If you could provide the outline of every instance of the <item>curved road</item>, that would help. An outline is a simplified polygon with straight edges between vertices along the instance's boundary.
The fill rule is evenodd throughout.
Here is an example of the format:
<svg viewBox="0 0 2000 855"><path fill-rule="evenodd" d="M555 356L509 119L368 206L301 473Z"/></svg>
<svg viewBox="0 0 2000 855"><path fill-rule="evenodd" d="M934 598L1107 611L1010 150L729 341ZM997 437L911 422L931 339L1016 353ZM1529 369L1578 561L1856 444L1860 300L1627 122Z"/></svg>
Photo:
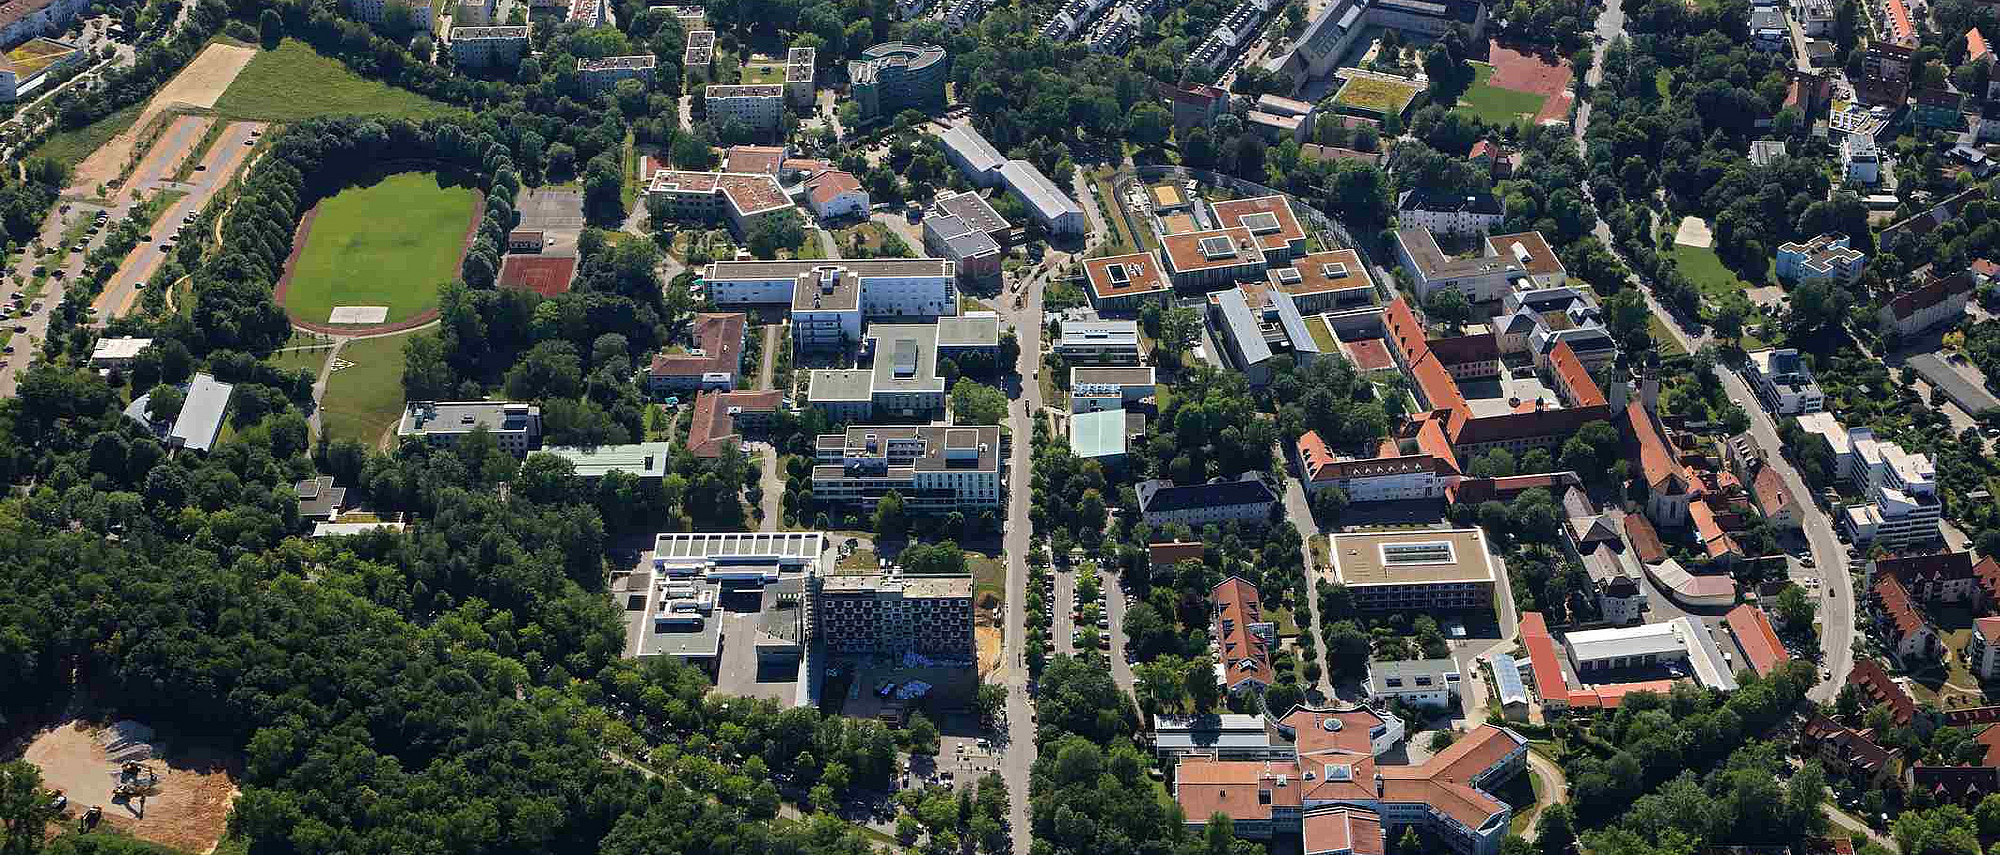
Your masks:
<svg viewBox="0 0 2000 855"><path fill-rule="evenodd" d="M1853 664L1854 590L1848 568L1849 552L1834 534L1833 524L1827 513L1821 509L1791 461L1783 455L1774 418L1760 406L1745 380L1734 371L1718 370L1717 374L1732 400L1739 401L1751 420L1750 432L1770 464L1775 467L1802 510L1802 527L1822 580L1821 625L1822 666L1827 676L1809 693L1813 700L1830 703L1846 680ZM1613 42L1625 38L1622 0L1607 0L1593 28L1597 43L1592 66L1584 74L1585 85L1595 87L1601 79L1603 51ZM1675 317L1656 298L1649 285L1633 273L1627 283L1640 288L1653 315L1687 353L1712 342L1705 331L1696 337L1686 334ZM1587 97L1578 104L1574 131L1579 149L1588 155L1584 142L1591 105ZM1599 218L1593 234L1624 263L1607 225Z"/></svg>
<svg viewBox="0 0 2000 855"><path fill-rule="evenodd" d="M1531 748L1527 755L1527 763L1534 773L1543 777L1544 786L1538 795L1532 818L1522 837L1530 841L1538 840L1539 826L1544 809L1553 804L1567 804L1570 799L1568 783L1566 777L1557 764Z"/></svg>

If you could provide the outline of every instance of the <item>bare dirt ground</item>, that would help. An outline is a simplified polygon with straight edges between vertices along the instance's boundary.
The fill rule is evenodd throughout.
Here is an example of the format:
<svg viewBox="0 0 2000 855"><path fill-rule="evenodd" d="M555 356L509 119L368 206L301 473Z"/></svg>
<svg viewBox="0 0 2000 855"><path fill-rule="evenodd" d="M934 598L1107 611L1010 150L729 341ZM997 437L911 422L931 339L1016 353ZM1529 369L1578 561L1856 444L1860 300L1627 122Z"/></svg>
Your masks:
<svg viewBox="0 0 2000 855"><path fill-rule="evenodd" d="M25 759L41 770L45 787L63 792L69 797L68 826L92 805L103 806L105 824L136 837L189 852L209 853L224 834L227 814L237 791L223 758L201 751L166 751L153 740L152 728L129 720L105 725L74 720L36 735L25 751ZM142 762L160 776L156 793L142 798L114 798L113 789L121 762Z"/></svg>
<svg viewBox="0 0 2000 855"><path fill-rule="evenodd" d="M112 139L89 156L76 168L70 192L85 193L100 184L116 179L131 156L139 136L157 114L172 107L212 108L217 100L257 52L254 48L240 47L218 43L210 45L156 94L130 128Z"/></svg>
<svg viewBox="0 0 2000 855"><path fill-rule="evenodd" d="M981 677L998 669L1003 651L1002 631L999 627L980 626L975 628L975 637L977 649L978 671Z"/></svg>

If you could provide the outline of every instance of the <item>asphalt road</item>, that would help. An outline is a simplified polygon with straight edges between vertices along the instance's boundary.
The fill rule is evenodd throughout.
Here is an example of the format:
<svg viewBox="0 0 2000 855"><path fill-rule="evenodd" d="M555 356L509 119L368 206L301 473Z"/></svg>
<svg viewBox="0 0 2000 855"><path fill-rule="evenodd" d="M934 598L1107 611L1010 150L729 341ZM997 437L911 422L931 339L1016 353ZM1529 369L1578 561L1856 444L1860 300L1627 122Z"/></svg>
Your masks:
<svg viewBox="0 0 2000 855"><path fill-rule="evenodd" d="M1284 498L1287 515L1301 535L1302 560L1306 578L1304 597L1311 625L1299 627L1302 632L1318 633L1321 624L1318 607L1317 582L1321 577L1314 563L1309 539L1320 531L1311 514L1306 493L1299 479L1286 477ZM1321 679L1307 688L1307 695L1316 694L1322 698L1332 698L1331 668L1323 667L1328 664L1323 658ZM1276 451L1280 460L1284 459L1282 445ZM1298 620L1295 608L1294 620Z"/></svg>
<svg viewBox="0 0 2000 855"><path fill-rule="evenodd" d="M1025 664L1026 608L1029 577L1026 560L1031 538L1029 480L1032 456L1032 421L1043 405L1037 375L1040 362L1042 330L1042 290L1038 272L1024 286L1024 306L1014 310L1011 292L994 302L1003 319L1013 324L1021 348L1017 364L1020 389L1008 412L1013 439L1007 474L1008 508L1002 548L1007 560L1007 603L1001 666L994 674L995 681L1008 688L1004 742L998 744L1001 772L1010 792L1010 829L1015 855L1028 855L1031 841L1028 805L1030 774L1036 755L1034 714L1026 688L1029 673ZM1060 254L1050 253L1050 262Z"/></svg>
<svg viewBox="0 0 2000 855"><path fill-rule="evenodd" d="M169 245L188 214L202 211L218 191L222 189L247 160L254 147L252 133L263 129L263 123L240 122L229 125L202 158L201 167L186 184L160 180L157 187L185 190L189 194L164 211L149 232L149 239L137 245L110 279L93 305L102 319L124 315L130 311L144 285L164 263L167 254L161 247ZM185 156L184 150L165 164L168 171L178 166ZM140 186L137 181L127 186Z"/></svg>

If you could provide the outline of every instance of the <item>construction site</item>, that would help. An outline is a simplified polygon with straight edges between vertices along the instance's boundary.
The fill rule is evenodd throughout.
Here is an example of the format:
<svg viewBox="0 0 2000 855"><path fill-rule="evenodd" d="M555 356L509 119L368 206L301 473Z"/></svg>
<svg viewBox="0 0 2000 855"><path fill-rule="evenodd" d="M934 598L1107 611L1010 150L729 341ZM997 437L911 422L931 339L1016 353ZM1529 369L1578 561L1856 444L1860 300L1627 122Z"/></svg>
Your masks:
<svg viewBox="0 0 2000 855"><path fill-rule="evenodd" d="M73 720L38 733L20 755L41 770L44 787L62 810L54 822L62 830L93 830L106 826L131 836L189 852L209 852L225 832L227 813L237 792L225 758L197 750L170 750L157 740L151 727L129 720L103 724Z"/></svg>

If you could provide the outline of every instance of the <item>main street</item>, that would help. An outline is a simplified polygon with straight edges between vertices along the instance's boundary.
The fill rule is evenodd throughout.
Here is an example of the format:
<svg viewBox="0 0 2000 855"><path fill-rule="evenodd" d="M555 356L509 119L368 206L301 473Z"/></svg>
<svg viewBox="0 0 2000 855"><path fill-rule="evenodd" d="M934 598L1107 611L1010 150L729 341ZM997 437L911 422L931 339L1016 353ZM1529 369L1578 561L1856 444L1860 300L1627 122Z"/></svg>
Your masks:
<svg viewBox="0 0 2000 855"><path fill-rule="evenodd" d="M1028 671L1025 656L1027 599L1029 580L1026 560L1032 535L1030 522L1033 424L1043 405L1037 376L1041 358L1042 279L1054 264L1054 252L1049 261L1015 285L1024 294L1022 307L1015 310L1011 292L1005 292L992 302L1003 319L1011 323L1018 338L1020 352L1016 367L1020 389L1009 411L1012 445L1007 474L1008 509L1003 542L1007 571L1004 641L1001 663L994 675L995 682L1006 687L1005 724L1007 730L999 757L1001 772L1010 793L1010 829L1015 855L1027 855L1031 843L1028 804L1030 772L1036 756L1034 713L1027 691Z"/></svg>
<svg viewBox="0 0 2000 855"><path fill-rule="evenodd" d="M1750 417L1750 432L1770 465L1776 469L1801 508L1802 526L1822 580L1820 609L1823 667L1829 675L1809 693L1815 701L1832 701L1853 665L1854 597L1848 566L1848 552L1835 536L1830 518L1818 505L1793 463L1783 455L1774 418L1761 406L1743 378L1732 370L1720 369L1716 373L1729 395ZM1592 88L1601 80L1603 51L1625 35L1621 0L1607 0L1594 28L1598 43L1591 68L1585 73L1585 83ZM1633 274L1627 285L1640 288L1651 313L1683 349L1690 353L1711 342L1706 332L1691 337L1654 295L1649 285ZM1586 97L1578 106L1574 133L1582 150L1591 104ZM1600 218L1593 233L1617 255L1609 229Z"/></svg>

